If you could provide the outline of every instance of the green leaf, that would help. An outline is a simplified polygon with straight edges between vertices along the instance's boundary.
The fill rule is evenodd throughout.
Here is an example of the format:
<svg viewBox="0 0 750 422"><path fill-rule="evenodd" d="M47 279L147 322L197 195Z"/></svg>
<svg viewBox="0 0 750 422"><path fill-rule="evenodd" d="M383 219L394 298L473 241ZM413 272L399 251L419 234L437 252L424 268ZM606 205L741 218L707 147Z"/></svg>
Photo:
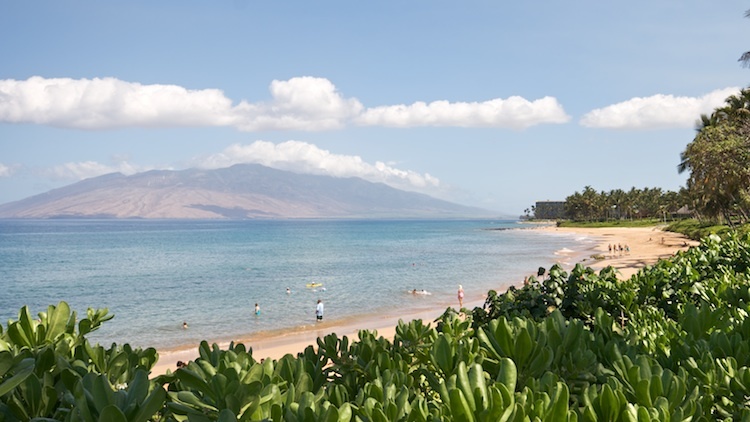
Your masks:
<svg viewBox="0 0 750 422"><path fill-rule="evenodd" d="M0 378L4 377L7 372L13 367L14 363L13 355L8 351L0 351Z"/></svg>
<svg viewBox="0 0 750 422"><path fill-rule="evenodd" d="M644 379L640 379L634 387L635 387L636 396L638 400L639 404L641 404L648 408L653 407L650 386L650 380Z"/></svg>
<svg viewBox="0 0 750 422"><path fill-rule="evenodd" d="M532 342L531 337L529 331L526 327L521 328L516 337L516 341L513 356L520 367L524 367L524 365L529 358L532 352Z"/></svg>
<svg viewBox="0 0 750 422"><path fill-rule="evenodd" d="M228 409L223 409L219 414L219 416L217 422L237 422L237 418L236 417L232 411Z"/></svg>
<svg viewBox="0 0 750 422"><path fill-rule="evenodd" d="M474 398L475 404L474 408L483 410L488 408L490 405L490 397L485 380L485 373L481 365L474 363L469 370L469 378Z"/></svg>
<svg viewBox="0 0 750 422"><path fill-rule="evenodd" d="M127 418L121 410L112 404L113 405L108 405L102 409L98 419L99 422L128 422Z"/></svg>
<svg viewBox="0 0 750 422"><path fill-rule="evenodd" d="M503 358L498 361L499 367L498 376L497 374L496 380L506 386L509 391L513 392L516 390L517 378L517 368L514 361L509 358Z"/></svg>
<svg viewBox="0 0 750 422"><path fill-rule="evenodd" d="M20 362L13 376L3 382L0 386L0 396L3 396L14 389L19 385L24 382L29 375L31 375L34 369L34 358L27 358Z"/></svg>
<svg viewBox="0 0 750 422"><path fill-rule="evenodd" d="M50 306L48 309L47 318L47 329L45 337L45 340L50 343L60 335L64 334L70 317L70 307L66 302L62 301L56 307Z"/></svg>
<svg viewBox="0 0 750 422"><path fill-rule="evenodd" d="M448 339L446 335L440 335L435 341L433 345L431 354L435 365L445 376L449 375L453 372L454 362L454 352L451 343L452 339Z"/></svg>
<svg viewBox="0 0 750 422"><path fill-rule="evenodd" d="M472 411L464 395L460 389L452 389L450 392L450 399L452 420L459 421L474 421L475 419Z"/></svg>
<svg viewBox="0 0 750 422"><path fill-rule="evenodd" d="M569 392L568 388L564 383L558 382L554 390L551 398L552 402L552 405L545 416L544 420L552 422L567 420L568 419L569 399Z"/></svg>
<svg viewBox="0 0 750 422"><path fill-rule="evenodd" d="M476 404L474 398L473 389L468 377L467 368L465 363L462 361L460 361L456 370L457 382L457 387L462 390L463 396L472 412L473 413L476 409Z"/></svg>
<svg viewBox="0 0 750 422"><path fill-rule="evenodd" d="M132 420L134 422L149 421L159 410L163 409L166 402L167 393L162 386L156 386L148 396L140 405L138 412Z"/></svg>

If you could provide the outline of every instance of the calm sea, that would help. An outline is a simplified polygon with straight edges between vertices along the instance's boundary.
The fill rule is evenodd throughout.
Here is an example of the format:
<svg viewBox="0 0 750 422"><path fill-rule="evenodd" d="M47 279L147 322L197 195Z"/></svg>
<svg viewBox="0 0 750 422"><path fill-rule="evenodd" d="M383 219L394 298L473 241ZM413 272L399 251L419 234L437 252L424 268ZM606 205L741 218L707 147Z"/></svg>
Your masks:
<svg viewBox="0 0 750 422"><path fill-rule="evenodd" d="M116 316L90 338L105 345L114 342L143 347L172 348L197 345L200 340L221 341L256 333L292 330L315 324L314 310L317 299L324 300L326 321L350 319L360 316L405 314L457 305L455 294L459 283L466 289L467 300L480 300L489 289L503 290L512 284L520 284L524 276L555 262L572 263L582 257L569 255L569 251L589 249L594 240L571 235L529 230L530 225L513 221L393 220L175 221L169 220L0 220L0 321L15 319L21 306L28 305L34 314L64 300L82 316L88 308L106 308ZM412 289L425 290L429 295L411 295ZM260 316L254 314L255 302L261 307ZM322 283L322 288L306 287L312 283ZM188 323L190 330L182 330L183 321Z"/></svg>

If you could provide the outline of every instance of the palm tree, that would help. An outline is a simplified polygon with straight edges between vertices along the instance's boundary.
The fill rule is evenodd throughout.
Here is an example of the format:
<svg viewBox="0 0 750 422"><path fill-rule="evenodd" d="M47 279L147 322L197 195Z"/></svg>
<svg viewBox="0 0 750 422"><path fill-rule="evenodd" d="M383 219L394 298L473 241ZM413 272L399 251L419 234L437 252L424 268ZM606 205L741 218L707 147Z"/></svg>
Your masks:
<svg viewBox="0 0 750 422"><path fill-rule="evenodd" d="M739 59L738 60L742 65L744 67L750 67L750 51L743 53ZM747 10L744 15L746 18L750 17L750 10Z"/></svg>
<svg viewBox="0 0 750 422"><path fill-rule="evenodd" d="M683 159L679 169L691 171L687 186L693 194L698 208L707 216L715 218L720 217L731 225L733 216L739 216L742 221L747 220L748 201L750 188L750 145L747 118L736 118L702 129L681 155Z"/></svg>

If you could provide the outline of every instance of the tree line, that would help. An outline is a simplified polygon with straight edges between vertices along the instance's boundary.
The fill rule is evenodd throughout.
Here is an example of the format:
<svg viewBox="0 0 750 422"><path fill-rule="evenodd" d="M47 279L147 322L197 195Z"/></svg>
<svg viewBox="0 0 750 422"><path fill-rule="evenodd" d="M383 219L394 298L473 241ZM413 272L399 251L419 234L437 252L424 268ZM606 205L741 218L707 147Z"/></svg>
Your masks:
<svg viewBox="0 0 750 422"><path fill-rule="evenodd" d="M617 189L598 192L590 186L586 186L582 192L576 192L566 198L564 206L566 217L575 221L601 221L627 219L652 219L656 218L665 220L673 218L682 210L684 212L689 201L689 195L686 189L682 189L678 192L664 191L659 188L632 188L628 191Z"/></svg>
<svg viewBox="0 0 750 422"><path fill-rule="evenodd" d="M724 106L717 108L709 115L701 115L694 139L689 143L681 154L677 172L689 172L688 184L677 192L663 190L659 188L631 188L628 192L618 189L598 192L590 186L567 197L565 201L565 218L577 221L605 221L610 220L656 218L666 220L688 214L701 221L731 225L741 225L750 222L750 88L746 88L727 98Z"/></svg>

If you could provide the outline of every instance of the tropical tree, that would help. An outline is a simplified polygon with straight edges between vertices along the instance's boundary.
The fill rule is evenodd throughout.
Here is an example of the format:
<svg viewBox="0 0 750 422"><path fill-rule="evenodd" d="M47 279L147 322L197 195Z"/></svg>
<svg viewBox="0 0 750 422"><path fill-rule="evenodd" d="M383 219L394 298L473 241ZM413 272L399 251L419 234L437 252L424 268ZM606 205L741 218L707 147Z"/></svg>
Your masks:
<svg viewBox="0 0 750 422"><path fill-rule="evenodd" d="M750 200L750 121L737 111L737 117L725 120L715 125L702 128L695 138L681 155L682 160L678 170L681 172L689 170L688 188L692 193L696 207L708 218L721 218L731 224L733 216L743 222L747 222Z"/></svg>
<svg viewBox="0 0 750 422"><path fill-rule="evenodd" d="M739 59L737 60L745 67L750 67L750 51L746 51L748 52L743 53ZM750 10L747 10L744 15L746 18L750 16Z"/></svg>

